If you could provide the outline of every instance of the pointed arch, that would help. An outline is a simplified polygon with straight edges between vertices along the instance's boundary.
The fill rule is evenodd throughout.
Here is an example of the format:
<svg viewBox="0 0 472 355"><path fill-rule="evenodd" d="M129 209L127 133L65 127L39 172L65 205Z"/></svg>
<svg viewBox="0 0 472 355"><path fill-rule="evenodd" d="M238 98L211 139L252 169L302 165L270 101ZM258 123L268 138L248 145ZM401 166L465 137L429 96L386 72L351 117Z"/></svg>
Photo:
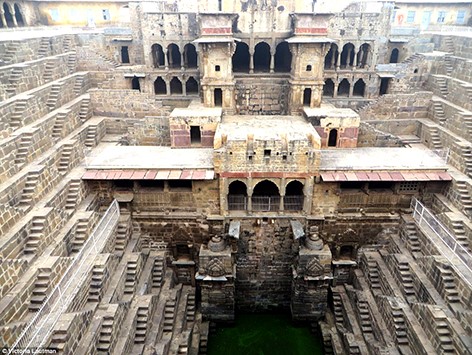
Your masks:
<svg viewBox="0 0 472 355"><path fill-rule="evenodd" d="M182 90L182 82L177 77L173 77L170 82L170 94L173 95L181 95L183 91Z"/></svg>
<svg viewBox="0 0 472 355"><path fill-rule="evenodd" d="M340 83L338 87L338 91L337 96L346 97L350 96L349 95L350 89L350 82L345 77Z"/></svg>
<svg viewBox="0 0 472 355"><path fill-rule="evenodd" d="M197 68L198 61L196 48L193 44L189 43L184 46L184 57L185 63L184 63L187 68Z"/></svg>
<svg viewBox="0 0 472 355"><path fill-rule="evenodd" d="M324 68L327 69L335 69L338 63L337 64L339 52L338 46L336 44L332 43L328 52L325 57Z"/></svg>
<svg viewBox="0 0 472 355"><path fill-rule="evenodd" d="M25 22L24 19L20 6L16 3L15 2L14 7L16 21L18 26L21 27L25 26Z"/></svg>
<svg viewBox="0 0 472 355"><path fill-rule="evenodd" d="M167 95L167 87L165 82L162 77L157 77L155 81L154 82L154 91L156 95Z"/></svg>
<svg viewBox="0 0 472 355"><path fill-rule="evenodd" d="M186 93L187 95L198 94L199 90L199 86L197 81L192 77L190 77L186 82Z"/></svg>
<svg viewBox="0 0 472 355"><path fill-rule="evenodd" d="M360 79L356 81L353 88L353 96L359 96L364 97L365 93L365 83L363 79Z"/></svg>
<svg viewBox="0 0 472 355"><path fill-rule="evenodd" d="M354 63L355 52L355 48L353 44L352 43L348 43L343 46L343 49L341 55L341 64L340 62L341 67L352 67Z"/></svg>
<svg viewBox="0 0 472 355"><path fill-rule="evenodd" d="M169 68L180 68L182 63L181 62L181 53L179 48L176 44L172 43L168 45L167 50L167 54L168 64Z"/></svg>
<svg viewBox="0 0 472 355"><path fill-rule="evenodd" d="M165 61L163 47L159 44L156 43L151 46L151 51L153 63L154 68L159 68L164 66L165 65Z"/></svg>
<svg viewBox="0 0 472 355"><path fill-rule="evenodd" d="M328 97L334 97L334 83L332 79L326 79L323 88L323 96Z"/></svg>

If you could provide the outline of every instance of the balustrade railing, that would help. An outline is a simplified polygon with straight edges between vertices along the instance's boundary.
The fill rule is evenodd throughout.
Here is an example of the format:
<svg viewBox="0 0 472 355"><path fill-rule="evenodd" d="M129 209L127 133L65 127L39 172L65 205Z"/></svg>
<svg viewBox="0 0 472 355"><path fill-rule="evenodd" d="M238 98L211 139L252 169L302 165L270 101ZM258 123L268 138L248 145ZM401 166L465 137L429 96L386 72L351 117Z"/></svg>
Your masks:
<svg viewBox="0 0 472 355"><path fill-rule="evenodd" d="M120 214L118 202L114 200L109 207L81 249L67 269L56 286L48 296L38 311L27 325L11 348L8 349L8 354L20 354L31 353L31 349L40 349L48 340L51 333L61 314L67 309L74 297L77 289L81 286L92 266L90 262L89 258L100 253L108 241L118 223Z"/></svg>
<svg viewBox="0 0 472 355"><path fill-rule="evenodd" d="M275 211L279 211L280 207L280 196L252 196L252 210L254 211L271 212Z"/></svg>
<svg viewBox="0 0 472 355"><path fill-rule="evenodd" d="M415 198L412 198L411 207L413 211L413 217L419 227L426 232L424 234L429 238L441 253L444 256L449 260L452 266L470 287L472 287L472 254L458 242L454 235L450 233L448 229L419 201ZM440 245L436 240L427 234L432 233L440 239L457 258L457 259L452 259L450 253L444 252L444 245ZM458 267L457 262L458 258L461 261L462 267Z"/></svg>

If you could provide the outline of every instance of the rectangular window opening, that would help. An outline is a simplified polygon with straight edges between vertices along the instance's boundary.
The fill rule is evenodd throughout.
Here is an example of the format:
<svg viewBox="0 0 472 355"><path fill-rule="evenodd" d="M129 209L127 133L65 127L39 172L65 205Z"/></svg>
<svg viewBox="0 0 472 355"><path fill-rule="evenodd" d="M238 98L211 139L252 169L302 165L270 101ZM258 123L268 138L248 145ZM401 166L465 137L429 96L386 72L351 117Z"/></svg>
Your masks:
<svg viewBox="0 0 472 355"><path fill-rule="evenodd" d="M264 152L264 157L270 157L271 155L271 150L269 149L265 149Z"/></svg>
<svg viewBox="0 0 472 355"><path fill-rule="evenodd" d="M110 14L109 9L103 9L102 12L103 20L107 21L110 20Z"/></svg>
<svg viewBox="0 0 472 355"><path fill-rule="evenodd" d="M140 188L153 189L163 191L164 189L164 181L162 180L142 180L138 182Z"/></svg>
<svg viewBox="0 0 472 355"><path fill-rule="evenodd" d="M200 144L201 142L201 130L199 126L190 126L190 132L191 144Z"/></svg>
<svg viewBox="0 0 472 355"><path fill-rule="evenodd" d="M171 190L184 191L192 191L192 181L190 180L169 180L168 185Z"/></svg>
<svg viewBox="0 0 472 355"><path fill-rule="evenodd" d="M416 12L414 11L408 11L407 15L407 19L406 22L409 23L413 23L415 19Z"/></svg>
<svg viewBox="0 0 472 355"><path fill-rule="evenodd" d="M393 182L383 181L373 181L369 182L369 190L389 190L393 189L394 184Z"/></svg>
<svg viewBox="0 0 472 355"><path fill-rule="evenodd" d="M340 188L343 190L362 190L364 186L365 183L363 182L353 181L350 181L346 182L341 182L340 184Z"/></svg>

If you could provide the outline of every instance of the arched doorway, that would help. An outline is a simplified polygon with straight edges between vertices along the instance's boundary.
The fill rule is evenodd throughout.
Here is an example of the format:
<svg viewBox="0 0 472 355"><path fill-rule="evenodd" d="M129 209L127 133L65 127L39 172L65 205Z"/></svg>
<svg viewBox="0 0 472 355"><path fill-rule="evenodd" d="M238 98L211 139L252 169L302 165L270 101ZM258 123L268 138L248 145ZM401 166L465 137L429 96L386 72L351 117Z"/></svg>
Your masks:
<svg viewBox="0 0 472 355"><path fill-rule="evenodd" d="M192 77L191 77L187 80L186 85L186 94L189 95L198 94L198 84L196 80Z"/></svg>
<svg viewBox="0 0 472 355"><path fill-rule="evenodd" d="M340 97L347 97L349 96L350 88L350 84L348 80L347 79L343 79L340 83L338 87L338 92L337 96Z"/></svg>
<svg viewBox="0 0 472 355"><path fill-rule="evenodd" d="M328 147L335 147L337 146L338 134L338 130L336 129L331 129L329 133L328 140Z"/></svg>
<svg viewBox="0 0 472 355"><path fill-rule="evenodd" d="M293 211L298 211L303 210L304 196L303 190L304 186L300 181L294 180L287 184L285 192L284 201L284 210Z"/></svg>
<svg viewBox="0 0 472 355"><path fill-rule="evenodd" d="M222 90L221 88L217 88L215 89L214 90L214 106L217 107L222 107L222 103L223 97Z"/></svg>
<svg viewBox="0 0 472 355"><path fill-rule="evenodd" d="M177 77L173 77L170 83L170 91L171 95L181 95L182 93L182 83Z"/></svg>
<svg viewBox="0 0 472 355"><path fill-rule="evenodd" d="M162 46L159 44L153 44L151 48L151 50L153 62L154 67L157 68L163 67L165 64L164 54Z"/></svg>
<svg viewBox="0 0 472 355"><path fill-rule="evenodd" d="M364 83L363 79L360 79L354 84L353 91L353 96L357 96L364 97L365 93L365 81Z"/></svg>
<svg viewBox="0 0 472 355"><path fill-rule="evenodd" d="M384 95L388 93L389 84L390 80L390 78L381 78L381 82L380 86L379 93L380 96Z"/></svg>
<svg viewBox="0 0 472 355"><path fill-rule="evenodd" d="M331 45L329 50L325 57L324 68L327 69L335 69L337 62L339 52L338 51L338 47L335 43L331 44Z"/></svg>
<svg viewBox="0 0 472 355"><path fill-rule="evenodd" d="M13 15L12 14L10 8L8 4L4 2L3 4L4 16L6 21L7 27L14 27Z"/></svg>
<svg viewBox="0 0 472 355"><path fill-rule="evenodd" d="M289 46L287 42L281 42L281 43L277 45L276 49L275 58L275 72L291 72L292 55L290 51Z"/></svg>
<svg viewBox="0 0 472 355"><path fill-rule="evenodd" d="M341 55L341 64L340 62L341 67L352 67L354 62L355 53L355 49L353 44L352 43L348 43L343 46L343 49Z"/></svg>
<svg viewBox="0 0 472 355"><path fill-rule="evenodd" d="M15 15L16 21L18 26L21 27L25 26L25 24L22 13L21 12L19 5L15 3L14 6Z"/></svg>
<svg viewBox="0 0 472 355"><path fill-rule="evenodd" d="M140 86L140 82L138 77L134 76L132 79L132 89L135 90L141 91Z"/></svg>
<svg viewBox="0 0 472 355"><path fill-rule="evenodd" d="M179 48L176 44L172 43L168 46L167 59L168 57L168 64L170 68L180 68L181 66L181 54Z"/></svg>
<svg viewBox="0 0 472 355"><path fill-rule="evenodd" d="M249 48L247 44L243 42L238 42L236 45L236 49L234 55L233 53L232 60L233 72L243 72L248 73L249 71L250 56L249 52Z"/></svg>
<svg viewBox="0 0 472 355"><path fill-rule="evenodd" d="M306 88L304 89L303 100L303 105L306 106L310 106L311 100L312 92L311 88Z"/></svg>
<svg viewBox="0 0 472 355"><path fill-rule="evenodd" d="M391 53L389 63L398 63L399 55L399 50L396 48L394 48Z"/></svg>
<svg viewBox="0 0 472 355"><path fill-rule="evenodd" d="M228 210L247 210L247 188L246 184L238 180L230 183L228 191Z"/></svg>
<svg viewBox="0 0 472 355"><path fill-rule="evenodd" d="M269 72L270 70L270 63L271 59L270 46L265 42L261 42L256 45L255 49L254 58L254 70L257 72Z"/></svg>
<svg viewBox="0 0 472 355"><path fill-rule="evenodd" d="M323 96L328 97L333 97L334 95L334 83L332 79L327 79L323 87Z"/></svg>
<svg viewBox="0 0 472 355"><path fill-rule="evenodd" d="M256 185L253 190L252 199L252 209L255 211L278 211L280 207L280 195L279 190L276 184L271 181L267 180L263 180Z"/></svg>
<svg viewBox="0 0 472 355"><path fill-rule="evenodd" d="M154 90L156 95L167 95L167 87L165 81L160 77L158 77L154 82Z"/></svg>
<svg viewBox="0 0 472 355"><path fill-rule="evenodd" d="M197 54L195 46L192 44L186 44L184 48L184 52L185 66L188 68L197 68Z"/></svg>

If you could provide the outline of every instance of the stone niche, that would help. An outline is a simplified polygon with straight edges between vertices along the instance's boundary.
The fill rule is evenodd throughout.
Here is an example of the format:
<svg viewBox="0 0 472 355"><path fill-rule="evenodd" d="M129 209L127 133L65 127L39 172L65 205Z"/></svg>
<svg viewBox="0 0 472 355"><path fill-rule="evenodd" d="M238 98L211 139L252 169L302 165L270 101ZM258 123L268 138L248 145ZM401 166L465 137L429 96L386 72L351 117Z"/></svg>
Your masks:
<svg viewBox="0 0 472 355"><path fill-rule="evenodd" d="M175 108L169 117L169 123L171 142L171 147L176 148L201 147L205 147L209 148L213 147L213 141L216 129L221 119L222 112L222 108L208 108L201 106L194 105L188 108Z"/></svg>
<svg viewBox="0 0 472 355"><path fill-rule="evenodd" d="M360 118L358 114L351 109L337 108L330 104L323 104L318 108L304 108L303 113L306 118L314 127L321 139L321 148L353 148L357 147L357 142L360 123Z"/></svg>
<svg viewBox="0 0 472 355"><path fill-rule="evenodd" d="M231 253L231 248L222 236L213 236L207 245L202 245L200 249L199 260L199 269L197 273L196 278L201 288L201 310L204 318L209 320L230 322L234 320L235 314L235 300L234 296L235 288L235 269Z"/></svg>
<svg viewBox="0 0 472 355"><path fill-rule="evenodd" d="M328 288L332 277L331 266L332 256L328 245L324 243L318 234L318 226L312 226L307 237L299 250L298 257L294 264L293 269L292 292L291 303L292 319L299 321L316 321L325 316L327 305Z"/></svg>

